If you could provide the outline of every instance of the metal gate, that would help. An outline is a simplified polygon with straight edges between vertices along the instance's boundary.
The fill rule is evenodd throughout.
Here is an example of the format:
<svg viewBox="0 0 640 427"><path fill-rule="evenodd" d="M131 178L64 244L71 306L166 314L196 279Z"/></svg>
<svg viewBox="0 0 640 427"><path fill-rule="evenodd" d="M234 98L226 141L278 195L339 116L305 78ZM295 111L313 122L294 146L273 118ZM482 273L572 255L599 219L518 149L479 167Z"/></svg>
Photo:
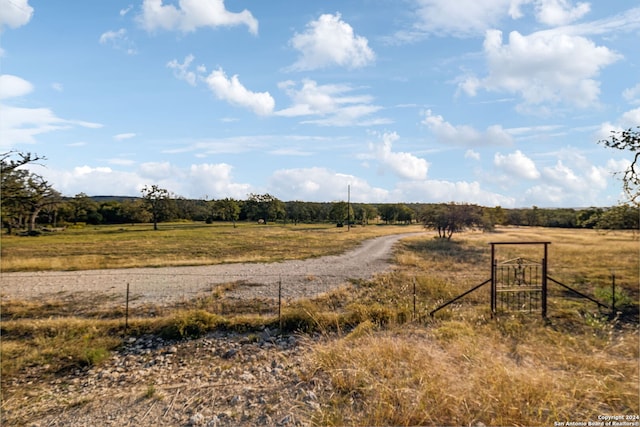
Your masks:
<svg viewBox="0 0 640 427"><path fill-rule="evenodd" d="M493 313L500 311L541 312L542 316L546 316L547 301L547 247L550 242L499 242L491 244L492 267L491 282L491 309ZM498 263L495 254L496 245L540 245L544 246L544 256L540 262L533 261L522 257L515 258Z"/></svg>

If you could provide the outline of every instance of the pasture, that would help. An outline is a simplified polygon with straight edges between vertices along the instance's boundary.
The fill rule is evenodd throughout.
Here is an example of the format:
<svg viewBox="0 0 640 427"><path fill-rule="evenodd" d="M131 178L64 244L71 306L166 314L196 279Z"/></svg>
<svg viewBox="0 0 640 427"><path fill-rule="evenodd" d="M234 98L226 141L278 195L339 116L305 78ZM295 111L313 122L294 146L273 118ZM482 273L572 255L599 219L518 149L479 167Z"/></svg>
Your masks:
<svg viewBox="0 0 640 427"><path fill-rule="evenodd" d="M395 248L395 270L368 281L356 281L326 294L288 303L283 312L283 330L322 338L310 341L298 373L303 381L323 383L330 392L317 396L321 411L300 413L312 425L552 425L556 422L597 422L599 415L637 417L640 403L638 301L640 290L638 274L640 249L636 232L524 228L500 228L494 233L469 232L455 235L452 241L434 239L431 233L405 239ZM40 238L2 238L3 271L64 268L73 269L137 266L188 265L217 262L266 261L336 254L373 235L411 231L411 227L367 226L345 230L332 227L243 225L239 227L180 224L155 232L144 227L83 229ZM52 381L59 381L73 371L101 365L123 340L122 312L102 313L100 318L85 315L64 301L19 301L2 299L2 409L17 411L26 396L37 396ZM489 241L549 241L549 275L609 305L612 273L616 274L616 314L551 285L547 319L536 313L502 313L492 318L487 290L480 289L430 318L429 311L486 279L490 272ZM230 284L214 289L210 297L187 306L166 307L154 318L142 314L130 322L128 335L157 334L182 339L196 337L216 329L252 332L266 326L278 328L278 319L271 314L260 314L260 301L237 301L224 297L236 285ZM30 390L9 386L24 376L31 378ZM512 257L518 249L509 247L499 256ZM18 424L26 419L18 417L4 422ZM525 256L534 258L540 255L533 250ZM42 242L52 242L47 249L40 248ZM90 301L94 308L101 300Z"/></svg>

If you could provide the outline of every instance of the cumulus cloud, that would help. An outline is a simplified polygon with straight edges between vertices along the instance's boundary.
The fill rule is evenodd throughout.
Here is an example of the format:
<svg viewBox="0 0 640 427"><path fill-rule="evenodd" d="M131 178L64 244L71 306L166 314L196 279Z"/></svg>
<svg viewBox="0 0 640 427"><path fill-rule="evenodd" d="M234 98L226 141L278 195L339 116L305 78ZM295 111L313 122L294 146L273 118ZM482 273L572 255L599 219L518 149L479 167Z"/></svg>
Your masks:
<svg viewBox="0 0 640 427"><path fill-rule="evenodd" d="M536 16L538 21L550 26L554 26L565 25L580 19L590 11L590 3L578 2L574 7L569 0L538 0L535 2Z"/></svg>
<svg viewBox="0 0 640 427"><path fill-rule="evenodd" d="M499 169L511 176L518 178L533 180L540 178L540 174L534 162L519 150L517 150L513 153L503 155L500 153L496 153L494 157L494 165Z"/></svg>
<svg viewBox="0 0 640 427"><path fill-rule="evenodd" d="M439 142L452 145L467 146L508 145L512 143L513 139L509 133L499 125L494 125L490 126L484 131L479 131L472 127L467 125L453 125L445 120L442 116L433 114L431 110L425 111L425 117L422 122L433 132Z"/></svg>
<svg viewBox="0 0 640 427"><path fill-rule="evenodd" d="M15 28L25 25L31 20L34 10L28 3L29 0L0 0L0 31L6 27Z"/></svg>
<svg viewBox="0 0 640 427"><path fill-rule="evenodd" d="M502 32L498 30L488 30L483 45L489 71L486 77L467 76L460 81L459 89L473 97L479 89L517 94L523 98L525 105L533 105L566 103L580 107L588 107L597 103L600 92L600 85L596 79L601 69L620 59L620 55L603 46L597 46L590 40L581 36L575 36L553 32L539 32L526 36L514 31L509 34L508 44L503 43Z"/></svg>
<svg viewBox="0 0 640 427"><path fill-rule="evenodd" d="M275 101L269 92L253 92L245 88L239 80L239 76L233 75L230 79L221 68L212 72L205 80L211 91L220 99L241 107L247 108L256 114L264 116L269 115L273 112L275 105Z"/></svg>
<svg viewBox="0 0 640 427"><path fill-rule="evenodd" d="M508 14L511 0L485 0L481 1L471 0L459 0L454 2L446 0L418 0L415 12L416 21L413 27L413 32L428 34L449 35L460 37L467 37L480 34L489 28L497 26L500 20Z"/></svg>
<svg viewBox="0 0 640 427"><path fill-rule="evenodd" d="M597 141L608 139L610 138L613 132L619 132L631 128L636 128L640 122L640 108L635 108L624 113L613 123L608 121L601 124L595 135Z"/></svg>
<svg viewBox="0 0 640 427"><path fill-rule="evenodd" d="M194 71L190 70L191 64L195 58L193 54L189 54L184 59L183 63L178 62L176 58L167 63L167 67L174 70L174 75L177 79L186 81L190 86L196 86L197 82L198 76Z"/></svg>
<svg viewBox="0 0 640 427"><path fill-rule="evenodd" d="M258 22L251 13L246 9L238 13L228 11L225 7L224 0L179 0L178 8L172 4L163 5L163 0L143 0L142 13L137 19L144 29L150 32L160 29L169 30L178 30L184 32L192 32L201 27L210 27L246 25L252 34L258 34Z"/></svg>
<svg viewBox="0 0 640 427"><path fill-rule="evenodd" d="M395 142L399 140L398 134L394 132L389 133L385 133L381 136L382 140L379 144L370 144L370 148L374 154L374 158L378 161L383 168L388 168L397 176L403 179L414 180L422 180L426 179L429 167L429 163L424 159L417 157L410 153L404 152L396 152L392 151L392 147Z"/></svg>
<svg viewBox="0 0 640 427"><path fill-rule="evenodd" d="M237 199L244 199L252 190L251 185L247 184L233 182L232 172L233 168L230 164L222 163L220 164L201 164L191 165L188 171L188 179L190 183L190 190L187 191L193 195L196 188L200 193L195 197L205 197L217 199L229 197Z"/></svg>
<svg viewBox="0 0 640 427"><path fill-rule="evenodd" d="M356 90L349 85L339 84L318 85L315 80L303 79L299 87L295 81L280 82L278 86L291 98L292 106L278 111L274 114L281 116L288 117L321 116L319 119L310 119L305 122L323 125L341 126L358 125L371 125L389 123L389 119L369 117L382 108L373 104L373 97L369 95L359 95L352 93Z"/></svg>
<svg viewBox="0 0 640 427"><path fill-rule="evenodd" d="M443 36L451 36L463 38L479 36L489 29L497 28L504 19L520 19L531 11L538 22L550 26L566 25L581 18L590 11L589 3L579 2L575 6L571 0L460 0L456 1L442 0L417 0L413 12L414 22L410 29L404 29L394 34L395 41L409 42L432 35Z"/></svg>
<svg viewBox="0 0 640 427"><path fill-rule="evenodd" d="M479 161L481 157L479 153L471 149L467 149L469 150L466 150L464 157L470 159L471 159Z"/></svg>
<svg viewBox="0 0 640 427"><path fill-rule="evenodd" d="M32 84L26 80L14 75L4 74L0 76L0 99L5 99L23 96L28 94L32 92L34 88Z"/></svg>
<svg viewBox="0 0 640 427"><path fill-rule="evenodd" d="M441 180L426 180L422 181L405 181L398 184L392 197L396 200L418 201L424 203L435 202L433 203L444 202L473 203L488 206L494 206L513 207L516 201L514 198L506 196L483 189L480 183L476 181L473 182L461 181L454 182Z"/></svg>
<svg viewBox="0 0 640 427"><path fill-rule="evenodd" d="M355 35L352 27L341 19L341 15L337 12L335 15L323 14L316 20L309 22L304 33L296 33L290 41L292 47L300 52L300 58L291 66L291 70L311 70L334 66L339 66L352 69L362 67L371 64L375 59L375 54L368 44L368 40L364 37Z"/></svg>
<svg viewBox="0 0 640 427"><path fill-rule="evenodd" d="M364 180L352 175L340 173L320 167L307 168L287 169L275 171L269 180L269 190L284 200L303 200L310 201L347 200L347 186L351 186L351 200L355 202L385 202L389 195L389 191L371 186Z"/></svg>

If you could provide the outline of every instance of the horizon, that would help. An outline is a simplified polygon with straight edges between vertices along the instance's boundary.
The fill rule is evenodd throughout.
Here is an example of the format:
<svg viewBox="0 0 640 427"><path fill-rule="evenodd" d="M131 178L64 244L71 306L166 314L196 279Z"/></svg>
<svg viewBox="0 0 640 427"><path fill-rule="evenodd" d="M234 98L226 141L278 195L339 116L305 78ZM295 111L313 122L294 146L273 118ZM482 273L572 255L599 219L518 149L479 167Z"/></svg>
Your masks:
<svg viewBox="0 0 640 427"><path fill-rule="evenodd" d="M510 209L582 209L614 206L626 201L619 174L630 165L631 152L611 149L597 143L615 132L640 125L640 83L639 62L640 8L634 0L622 0L612 3L565 0L504 0L451 2L447 0L282 2L222 0L146 0L59 4L29 0L0 0L0 150L38 153L48 159L41 165L29 165L28 169L41 175L64 195L125 193L127 197L139 197L142 187L154 184L191 200L234 198L242 201L249 194L272 194L281 200L326 203L345 199L349 185L353 203L466 203Z"/></svg>

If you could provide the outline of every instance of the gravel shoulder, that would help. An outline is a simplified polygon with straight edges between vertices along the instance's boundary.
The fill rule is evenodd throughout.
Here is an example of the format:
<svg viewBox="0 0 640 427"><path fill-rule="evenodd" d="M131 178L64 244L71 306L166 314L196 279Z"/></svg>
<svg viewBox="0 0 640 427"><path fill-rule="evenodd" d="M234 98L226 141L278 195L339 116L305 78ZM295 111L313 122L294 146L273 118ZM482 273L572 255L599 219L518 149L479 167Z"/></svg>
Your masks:
<svg viewBox="0 0 640 427"><path fill-rule="evenodd" d="M1 294L3 299L26 299L58 297L68 294L84 292L95 294L124 295L129 284L133 305L150 303L159 304L170 303L196 296L224 283L240 282L251 286L239 286L233 292L233 296L243 298L278 297L278 283L282 283L282 297L293 299L315 295L339 286L351 279L368 279L391 268L392 247L400 239L422 233L405 233L379 237L365 241L356 248L340 255L272 263L245 263L198 266L69 271L24 272L0 274L2 285Z"/></svg>

